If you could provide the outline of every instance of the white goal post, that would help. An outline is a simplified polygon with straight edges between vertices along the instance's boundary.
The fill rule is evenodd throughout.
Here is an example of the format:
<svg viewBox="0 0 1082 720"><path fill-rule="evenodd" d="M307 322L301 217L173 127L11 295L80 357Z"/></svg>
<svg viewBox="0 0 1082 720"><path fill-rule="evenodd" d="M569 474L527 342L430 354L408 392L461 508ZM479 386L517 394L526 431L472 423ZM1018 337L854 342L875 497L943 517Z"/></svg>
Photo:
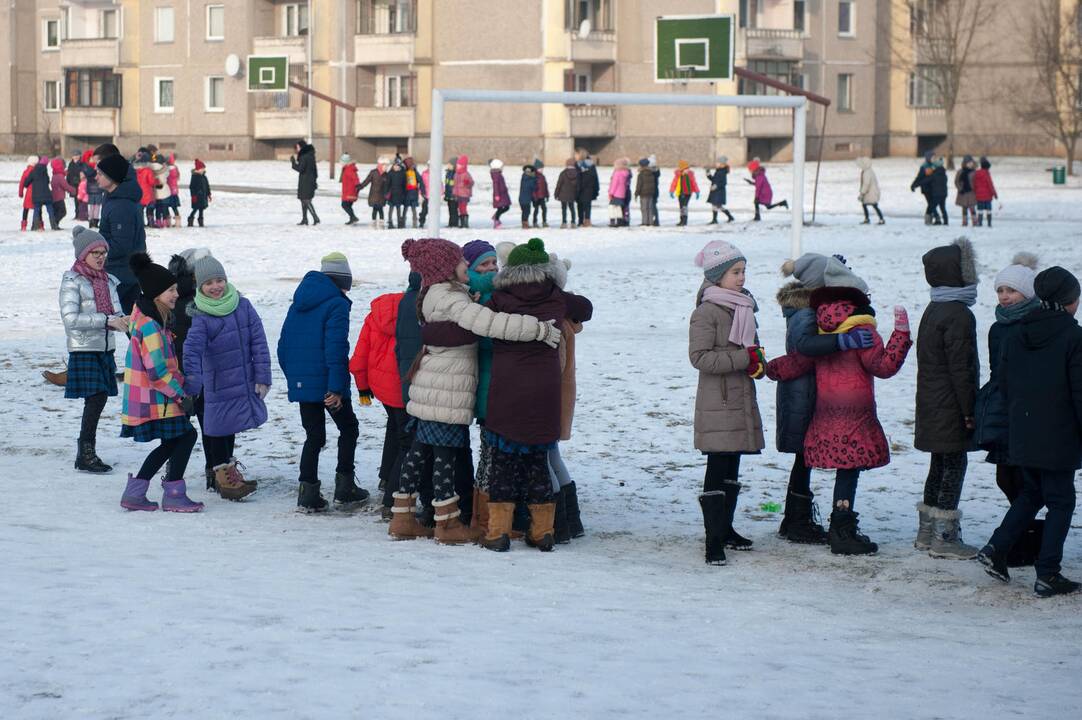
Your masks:
<svg viewBox="0 0 1082 720"><path fill-rule="evenodd" d="M429 237L439 237L441 221L443 177L444 110L445 102L503 103L526 104L707 106L753 107L762 108L792 108L794 113L792 146L793 150L793 184L791 205L791 257L796 258L801 254L801 234L803 223L803 200L807 99L802 96L775 96L739 95L729 96L652 93L557 92L505 91L450 89L433 89L429 169L430 173L428 231Z"/></svg>

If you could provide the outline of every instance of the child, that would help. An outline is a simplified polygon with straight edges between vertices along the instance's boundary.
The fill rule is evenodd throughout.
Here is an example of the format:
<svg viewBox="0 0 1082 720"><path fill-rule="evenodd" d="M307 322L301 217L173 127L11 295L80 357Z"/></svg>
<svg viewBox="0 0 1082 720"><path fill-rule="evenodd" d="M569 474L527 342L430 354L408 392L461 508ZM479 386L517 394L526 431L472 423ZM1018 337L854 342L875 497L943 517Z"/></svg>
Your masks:
<svg viewBox="0 0 1082 720"><path fill-rule="evenodd" d="M72 194L75 208L74 219L81 222L87 222L87 219L85 199L80 199L78 192L78 188L82 180L83 163L80 153L76 152L72 156L68 162L66 168L66 178L68 185L76 189Z"/></svg>
<svg viewBox="0 0 1082 720"><path fill-rule="evenodd" d="M359 180L357 169L350 155L343 153L339 159L342 166L340 173L341 195L341 206L347 215L346 225L353 225L360 222L353 210L353 205L357 201Z"/></svg>
<svg viewBox="0 0 1082 720"><path fill-rule="evenodd" d="M698 201L700 192L694 174L686 160L680 160L669 190L670 198L674 197L678 200L680 217L678 226L686 226L688 222L688 206L692 193Z"/></svg>
<svg viewBox="0 0 1082 720"><path fill-rule="evenodd" d="M870 205L874 209L878 217L878 224L885 224L884 217L878 206L880 198L880 190L876 174L871 166L871 157L860 157L855 162L861 171L860 178L860 188L858 198L861 203L864 216L863 224L871 224L868 209Z"/></svg>
<svg viewBox="0 0 1082 720"><path fill-rule="evenodd" d="M979 373L975 317L970 309L977 300L977 275L975 253L970 241L964 237L927 252L922 258L926 279L931 289L931 300L920 321L917 339L917 377L914 448L932 454L924 490L923 502L917 504L919 527L914 547L927 551L931 557L965 560L974 558L978 549L961 541L959 502L967 466L967 452L971 447Z"/></svg>
<svg viewBox="0 0 1082 720"><path fill-rule="evenodd" d="M780 206L786 208L790 207L785 199L776 203L772 203L773 197L771 184L767 178L765 168L758 159L753 159L748 165L748 169L752 174L752 180L746 179L744 180L754 186L754 199L755 215L752 221L761 221L760 206L764 206L769 210Z"/></svg>
<svg viewBox="0 0 1082 720"><path fill-rule="evenodd" d="M140 293L130 318L128 330L130 337L124 381L121 437L133 438L137 442L160 440L160 445L149 453L135 476L129 475L120 506L133 511L155 511L159 503L149 501L146 496L150 481L162 466L166 465L161 506L163 511L191 513L203 511L203 503L192 501L186 494L184 473L196 440L196 433L187 415L193 399L184 393L184 378L178 366L172 335L168 329L177 298L176 277L164 267L153 263L145 252L131 254L130 265L138 281Z"/></svg>
<svg viewBox="0 0 1082 720"><path fill-rule="evenodd" d="M502 171L504 164L500 159L492 159L489 164L492 187L492 205L495 209L492 219L494 229L499 229L502 225L500 218L511 206L509 191Z"/></svg>
<svg viewBox="0 0 1082 720"><path fill-rule="evenodd" d="M69 194L75 194L78 190L67 182L66 175L66 168L62 158L56 157L51 161L52 175L50 186L52 195L53 214L56 222L54 229L60 229L59 223L66 215L66 199Z"/></svg>
<svg viewBox="0 0 1082 720"><path fill-rule="evenodd" d="M187 226L192 228L194 218L198 215L198 227L204 227L204 213L212 199L211 189L206 176L206 167L204 162L197 158L195 160L189 187L191 196L191 211L187 219Z"/></svg>
<svg viewBox="0 0 1082 720"><path fill-rule="evenodd" d="M298 511L306 513L326 512L329 503L321 496L318 470L319 454L326 443L325 412L329 413L339 432L334 499L336 508L350 510L363 506L370 494L354 484L355 454L359 431L358 422L350 400L348 366L349 348L348 339L351 302L347 294L352 286L352 272L344 254L333 252L321 259L321 270L306 273L295 292L282 329L277 349L278 361L286 377L289 401L298 403L305 436L299 467Z"/></svg>
<svg viewBox="0 0 1082 720"><path fill-rule="evenodd" d="M373 228L380 229L384 222L384 209L387 193L387 185L386 170L387 158L381 155L377 161L377 165L368 174L363 182L355 187L358 194L367 186L369 190L367 201L371 211L371 222Z"/></svg>
<svg viewBox="0 0 1082 720"><path fill-rule="evenodd" d="M592 202L598 198L600 185L596 167L593 160L587 151L581 148L576 151L576 157L580 157L579 166L579 179L577 200L579 224L586 227L592 227Z"/></svg>
<svg viewBox="0 0 1082 720"><path fill-rule="evenodd" d="M444 167L444 177L443 181L444 185L443 198L448 207L448 228L455 228L459 226L458 211L458 202L454 194L455 166L454 162L448 161Z"/></svg>
<svg viewBox="0 0 1082 720"><path fill-rule="evenodd" d="M1040 598L1078 592L1082 586L1060 574L1063 550L1075 505L1074 475L1079 468L1082 449L1082 331L1074 317L1079 307L1080 286L1077 278L1062 267L1052 267L1035 276L1034 287L1042 305L1021 319L1018 329L1006 335L1000 361L1000 386L1008 413L1008 456L1011 463L1022 467L1024 486L1000 525L977 556L989 574L1006 583L1010 580L1005 556L1029 527L1042 506L1047 508L1036 570L1035 592Z"/></svg>
<svg viewBox="0 0 1082 720"><path fill-rule="evenodd" d="M388 204L388 228L404 228L406 197L406 175L402 160L396 156L390 168L386 174L386 189Z"/></svg>
<svg viewBox="0 0 1082 720"><path fill-rule="evenodd" d="M420 175L420 182L419 189L421 200L421 208L419 220L419 224L422 229L426 225L429 208L429 183L430 175L428 166L426 165L424 170Z"/></svg>
<svg viewBox="0 0 1082 720"><path fill-rule="evenodd" d="M544 165L540 159L535 159L534 164L536 183L533 195L533 205L532 226L535 228L542 227L547 228L547 201L550 196L547 181L542 171ZM538 214L539 210L541 215L541 226L538 225Z"/></svg>
<svg viewBox="0 0 1082 720"><path fill-rule="evenodd" d="M227 278L223 266L214 256L206 255L194 260L196 292L194 302L188 311L193 320L184 342L183 362L186 395L203 397L204 414L201 422L204 432L204 448L214 474L214 484L222 499L239 500L256 491L256 483L246 481L239 469L234 453L236 434L262 425L268 419L264 400L271 385L270 356L262 321L246 297L241 296Z"/></svg>
<svg viewBox="0 0 1082 720"><path fill-rule="evenodd" d="M20 179L18 191L19 197L22 198L22 204L21 231L26 231L28 218L34 207L32 191L27 180L31 173L37 165L39 158L36 156L29 156L26 161L26 165ZM36 229L35 225L31 224L31 230Z"/></svg>
<svg viewBox="0 0 1082 720"><path fill-rule="evenodd" d="M78 208L76 218L77 220L90 221L87 212L88 195L87 190L87 177L85 171L80 171L79 176L79 181L77 185L76 199L78 204ZM79 217L80 213L83 217Z"/></svg>
<svg viewBox="0 0 1082 720"><path fill-rule="evenodd" d="M468 228L469 224L468 205L472 196L474 181L468 170L468 157L464 154L459 156L454 168L453 191L453 196L457 204L457 218L459 227Z"/></svg>
<svg viewBox="0 0 1082 720"><path fill-rule="evenodd" d="M931 150L924 154L924 161L919 168L916 176L911 185L911 192L919 188L926 201L926 212L924 218L924 225L941 224L936 205L932 197L932 175L935 169L934 162L934 154Z"/></svg>
<svg viewBox="0 0 1082 720"><path fill-rule="evenodd" d="M49 218L51 229L58 229L47 167L49 161L46 156L41 156L36 164L25 177L22 184L32 198L33 217L31 226L33 230L44 231L44 209Z"/></svg>
<svg viewBox="0 0 1082 720"><path fill-rule="evenodd" d="M92 159L88 158L83 168L86 179L86 190L88 207L87 212L89 228L95 228L99 226L104 198L104 192L98 182L97 169Z"/></svg>
<svg viewBox="0 0 1082 720"><path fill-rule="evenodd" d="M975 223L979 226L985 224L985 219L988 227L992 227L992 199L999 199L990 172L991 162L983 155L980 159L980 169L974 171L972 180L977 206L977 218Z"/></svg>
<svg viewBox="0 0 1082 720"><path fill-rule="evenodd" d="M84 399L83 413L74 466L76 470L93 473L108 473L113 469L96 455L96 435L99 420L108 398L117 395L114 332L126 332L129 320L121 312L117 290L118 280L103 270L109 247L101 235L82 226L75 226L72 231L76 263L63 274L60 289L60 312L66 335L69 354L65 387L65 398Z"/></svg>
<svg viewBox="0 0 1082 720"><path fill-rule="evenodd" d="M524 165L522 168L522 175L520 181L518 198L521 212L521 227L527 230L530 226L530 213L533 203L533 198L537 183L534 165Z"/></svg>
<svg viewBox="0 0 1082 720"><path fill-rule="evenodd" d="M704 170L707 179L711 184L707 202L712 206L712 219L710 224L717 224L719 211L727 217L729 222L733 222L735 217L725 208L727 197L727 177L730 171L726 156L720 156L716 162L713 173Z"/></svg>
<svg viewBox="0 0 1082 720"><path fill-rule="evenodd" d="M159 228L169 227L169 198L171 193L168 183L168 178L170 171L170 166L166 158L156 151L152 157L151 167L155 177L155 225Z"/></svg>
<svg viewBox="0 0 1082 720"><path fill-rule="evenodd" d="M455 469L459 450L468 445L468 426L474 416L477 380L477 344L472 342L463 345L443 346L428 343L417 361L409 389L408 414L417 420L413 444L403 465L399 490L394 496L393 518L388 533L397 540L429 536L428 531L417 522L413 514L417 494L425 475L432 475L437 543L454 544L476 540L479 534L465 526L460 518L459 497L455 489ZM436 239L410 240L402 245L403 256L422 277L422 288L418 296L419 320L423 323L453 323L479 336L523 342L540 340L554 347L559 343L560 333L554 325L530 316L497 313L474 302L469 293L467 266L460 247L448 241Z"/></svg>
<svg viewBox="0 0 1082 720"><path fill-rule="evenodd" d="M145 215L145 227L152 227L156 226L155 217L155 190L156 180L154 171L150 166L151 162L149 153L144 147L137 152L133 166L136 172L136 180L141 191L141 197L140 204Z"/></svg>
<svg viewBox="0 0 1082 720"><path fill-rule="evenodd" d="M491 244L481 240L474 240L463 246L463 256L468 266L467 270L469 290L479 304L485 305L492 297L494 280L498 270L497 251ZM492 448L482 431L479 458L473 491L474 495L472 504L474 529L487 532L488 524L489 478L491 467ZM490 337L477 338L478 376L475 410L475 415L479 425L484 428L486 420L493 361L493 341ZM500 243L501 247L510 243Z"/></svg>
<svg viewBox="0 0 1082 720"><path fill-rule="evenodd" d="M1040 302L1035 296L1034 281L1036 274L1037 256L1023 252L1016 255L1011 264L999 272L995 278L995 287L999 303L995 310L995 321L989 330L988 339L990 379L977 393L975 440L980 447L988 451L986 461L996 465L996 482L1010 504L1016 500L1024 488L1024 476L1021 467L1011 463L1008 452L1008 412L1001 393L1001 362L1002 350L1008 334L1015 331L1026 316L1039 307ZM1039 555L1044 520L1033 520L1018 541L1011 547L1006 549L1006 562L1009 567L1032 566Z"/></svg>
<svg viewBox="0 0 1082 720"><path fill-rule="evenodd" d="M962 208L962 226L966 227L969 223L970 216L972 216L973 225L977 226L977 214L975 208L977 201L972 181L976 166L973 157L969 155L965 155L961 164L955 175L954 182L956 190L956 199L955 204Z"/></svg>
<svg viewBox="0 0 1082 720"><path fill-rule="evenodd" d="M890 457L887 439L877 418L873 378L890 378L899 371L912 344L906 311L900 307L894 309L894 330L885 346L875 329L876 322L868 296L858 287L830 286L813 290L809 302L816 315L819 331L824 334L842 335L860 327L871 332L873 347L815 358L792 353L772 360L767 366L767 375L773 380L791 380L814 370L816 381L815 410L804 441L804 459L809 467L837 470L828 533L832 554L854 555L875 554L879 546L859 531L858 513L853 511L859 472L888 465Z"/></svg>
<svg viewBox="0 0 1082 720"><path fill-rule="evenodd" d="M576 198L578 193L579 173L574 158L568 158L563 169L558 177L553 197L561 203L561 229L576 228ZM570 223L567 221L570 213Z"/></svg>
<svg viewBox="0 0 1082 720"><path fill-rule="evenodd" d="M649 167L649 162L648 158L641 158L638 163L639 168L634 195L640 202L641 226L651 226L657 211L656 204L656 177Z"/></svg>
<svg viewBox="0 0 1082 720"><path fill-rule="evenodd" d="M744 287L747 260L739 249L723 241L711 241L697 255L694 263L704 271L704 280L696 295L696 307L690 317L689 356L691 363L699 372L694 419L694 447L707 457L707 467L700 501L705 527L705 562L712 565L726 564L725 548L750 551L753 542L735 532L732 526L741 485L738 481L741 454L759 454L765 445L762 424L753 380L762 377L765 360L756 335L756 300Z"/></svg>
<svg viewBox="0 0 1082 720"><path fill-rule="evenodd" d="M548 453L555 448L561 433L560 361L557 348L533 342L509 342L498 340L494 343L491 394L488 402L486 427L482 431L491 447L492 463L489 485L489 527L482 545L489 549L503 552L509 549L515 500L523 497L528 504L531 522L527 543L543 551L551 551L555 544L554 521L556 506L548 464ZM540 319L562 325L565 319L578 323L588 321L592 315L592 306L587 298L565 292L555 284L559 271L546 252L542 240L535 238L511 251L506 266L495 278L493 295L487 304L493 311L527 313Z"/></svg>
<svg viewBox="0 0 1082 720"><path fill-rule="evenodd" d="M649 169L654 174L653 221L653 226L659 226L659 221L658 202L660 194L661 178L661 172L658 166L657 160L655 155L648 156Z"/></svg>
<svg viewBox="0 0 1082 720"><path fill-rule="evenodd" d="M170 222L173 227L180 227L180 212L179 183L180 173L179 169L176 165L176 157L174 153L170 153L168 157L167 185L169 193L166 203L166 220L168 225Z"/></svg>
<svg viewBox="0 0 1082 720"><path fill-rule="evenodd" d="M625 226L624 215L624 208L627 203L629 182L630 177L629 162L626 158L616 160L616 165L611 177L608 190L609 204L609 227Z"/></svg>
<svg viewBox="0 0 1082 720"><path fill-rule="evenodd" d="M413 157L406 157L404 160L405 176L405 197L404 206L409 208L411 216L411 224L412 228L417 228L417 210L419 198L419 178ZM404 221L404 210L401 216Z"/></svg>

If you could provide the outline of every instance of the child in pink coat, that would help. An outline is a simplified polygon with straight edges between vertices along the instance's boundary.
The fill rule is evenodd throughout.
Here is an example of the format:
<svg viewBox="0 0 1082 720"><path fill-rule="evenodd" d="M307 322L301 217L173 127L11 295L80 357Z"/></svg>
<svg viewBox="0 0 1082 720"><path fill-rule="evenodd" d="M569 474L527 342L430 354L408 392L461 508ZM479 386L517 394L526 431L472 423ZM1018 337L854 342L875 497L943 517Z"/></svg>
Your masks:
<svg viewBox="0 0 1082 720"><path fill-rule="evenodd" d="M610 227L627 226L624 209L628 204L631 173L629 167L629 161L626 157L616 161L615 168L611 177L608 191Z"/></svg>
<svg viewBox="0 0 1082 720"><path fill-rule="evenodd" d="M459 227L468 228L468 205L471 198L474 181L468 170L468 156L460 155L457 160L455 168L452 193L457 203Z"/></svg>
<svg viewBox="0 0 1082 720"><path fill-rule="evenodd" d="M754 185L755 192L754 201L755 212L754 221L761 221L760 206L765 206L767 210L780 206L786 208L790 207L785 199L776 203L772 202L773 197L771 185L766 176L766 171L758 159L753 159L747 166L752 175L752 179L744 179L750 184Z"/></svg>

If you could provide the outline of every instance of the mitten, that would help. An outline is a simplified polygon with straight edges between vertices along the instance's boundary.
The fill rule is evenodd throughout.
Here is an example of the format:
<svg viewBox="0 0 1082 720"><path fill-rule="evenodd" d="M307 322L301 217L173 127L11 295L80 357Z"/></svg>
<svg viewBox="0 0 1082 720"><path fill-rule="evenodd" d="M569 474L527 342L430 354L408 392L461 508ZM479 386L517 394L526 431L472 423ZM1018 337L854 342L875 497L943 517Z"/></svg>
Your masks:
<svg viewBox="0 0 1082 720"><path fill-rule="evenodd" d="M373 395L370 389L359 391L359 401L361 405L366 407L371 406L372 402Z"/></svg>
<svg viewBox="0 0 1082 720"><path fill-rule="evenodd" d="M543 342L551 348L557 348L562 339L562 334L559 328L555 327L555 320L550 320L543 322L540 326L538 336L536 340Z"/></svg>
<svg viewBox="0 0 1082 720"><path fill-rule="evenodd" d="M850 350L866 349L872 347L874 343L872 333L868 328L855 328L848 332L837 336L839 349L843 351Z"/></svg>
<svg viewBox="0 0 1082 720"><path fill-rule="evenodd" d="M257 383L254 386L255 393L261 400L265 399L269 391L269 386L265 384Z"/></svg>
<svg viewBox="0 0 1082 720"><path fill-rule="evenodd" d="M757 346L751 346L746 348L749 355L749 364L746 369L747 374L753 379L759 379L764 375L765 371L766 361L765 354L761 347Z"/></svg>
<svg viewBox="0 0 1082 720"><path fill-rule="evenodd" d="M909 321L907 312L905 308L901 306L894 306L894 329L899 332L910 333L910 328Z"/></svg>
<svg viewBox="0 0 1082 720"><path fill-rule="evenodd" d="M180 400L180 404L183 411L186 415L190 416L195 414L194 399L192 396L183 396Z"/></svg>

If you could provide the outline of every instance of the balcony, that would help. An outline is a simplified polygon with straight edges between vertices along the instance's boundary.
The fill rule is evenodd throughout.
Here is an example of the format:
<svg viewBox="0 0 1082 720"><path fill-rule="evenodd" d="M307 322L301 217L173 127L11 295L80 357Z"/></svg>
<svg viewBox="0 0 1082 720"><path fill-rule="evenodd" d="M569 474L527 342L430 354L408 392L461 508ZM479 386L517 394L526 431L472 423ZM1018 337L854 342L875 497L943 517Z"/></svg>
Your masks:
<svg viewBox="0 0 1082 720"><path fill-rule="evenodd" d="M616 106L592 105L569 106L570 134L573 138L591 138L612 137L616 136Z"/></svg>
<svg viewBox="0 0 1082 720"><path fill-rule="evenodd" d="M584 38L580 38L577 32L569 32L570 46L570 59L575 62L588 63L614 63L616 59L616 39L615 32L609 31L593 30Z"/></svg>
<svg viewBox="0 0 1082 720"><path fill-rule="evenodd" d="M914 120L914 126L913 133L916 135L946 135L946 122L944 109L940 108L913 108Z"/></svg>
<svg viewBox="0 0 1082 720"><path fill-rule="evenodd" d="M783 29L749 28L744 30L745 38L745 57L757 59L778 59L799 60L803 58L804 50L804 32L799 30Z"/></svg>
<svg viewBox="0 0 1082 720"><path fill-rule="evenodd" d="M792 116L793 111L789 108L741 108L743 136L754 138L791 137L793 133Z"/></svg>
<svg viewBox="0 0 1082 720"><path fill-rule="evenodd" d="M254 138L262 140L304 137L308 135L308 111L305 107L300 109L287 108L283 109L263 109L254 111Z"/></svg>
<svg viewBox="0 0 1082 720"><path fill-rule="evenodd" d="M78 39L63 39L60 47L60 59L62 67L87 67L114 68L119 65L119 40L115 38L83 38Z"/></svg>
<svg viewBox="0 0 1082 720"><path fill-rule="evenodd" d="M381 108L365 107L356 109L354 119L354 133L355 137L374 138L405 138L412 137L415 133L415 108L411 107Z"/></svg>
<svg viewBox="0 0 1082 720"><path fill-rule="evenodd" d="M307 61L307 36L268 36L266 37L257 37L253 39L253 54L268 56L288 56L290 65L304 65Z"/></svg>
<svg viewBox="0 0 1082 720"><path fill-rule="evenodd" d="M354 57L356 65L407 65L414 62L416 36L412 34L368 34L366 35L356 35L354 41Z"/></svg>
<svg viewBox="0 0 1082 720"><path fill-rule="evenodd" d="M61 133L67 136L88 137L115 137L119 135L119 110L115 108L101 107L63 107L61 115Z"/></svg>

